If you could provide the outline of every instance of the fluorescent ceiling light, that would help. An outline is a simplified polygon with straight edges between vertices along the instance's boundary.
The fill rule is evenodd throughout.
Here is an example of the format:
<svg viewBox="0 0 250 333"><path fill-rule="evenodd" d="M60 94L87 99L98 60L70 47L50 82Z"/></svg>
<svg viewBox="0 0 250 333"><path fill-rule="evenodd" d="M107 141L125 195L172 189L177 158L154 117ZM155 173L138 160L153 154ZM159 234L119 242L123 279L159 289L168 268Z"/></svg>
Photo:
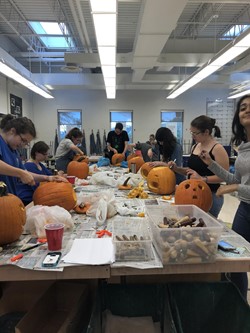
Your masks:
<svg viewBox="0 0 250 333"><path fill-rule="evenodd" d="M96 35L98 46L116 46L116 24L117 26L116 19L116 15L115 13L113 14L93 14L93 18L94 22Z"/></svg>
<svg viewBox="0 0 250 333"><path fill-rule="evenodd" d="M245 51L250 47L250 29L248 29L239 36L237 37L219 52L203 66L195 72L188 78L176 86L170 93L167 97L167 99L175 98L202 80L218 70L221 67L241 54Z"/></svg>
<svg viewBox="0 0 250 333"><path fill-rule="evenodd" d="M104 77L116 77L116 67L114 66L104 66L106 65L102 66L102 72Z"/></svg>
<svg viewBox="0 0 250 333"><path fill-rule="evenodd" d="M117 0L90 0L91 7L96 36L97 43L99 56L100 61L105 85L107 98L115 98L116 92L116 55L117 33Z"/></svg>
<svg viewBox="0 0 250 333"><path fill-rule="evenodd" d="M27 88L42 96L46 98L54 98L46 88L42 86L41 87L30 79L26 78L15 70L10 67L3 59L0 59L0 73L1 73L17 82L21 84Z"/></svg>
<svg viewBox="0 0 250 333"><path fill-rule="evenodd" d="M246 95L250 94L250 89L249 89L239 92L232 93L232 94L228 96L228 99L233 99L244 96L245 95Z"/></svg>
<svg viewBox="0 0 250 333"><path fill-rule="evenodd" d="M112 66L112 65L115 66L116 64L116 49L115 47L111 47L107 46L108 47L101 46L103 47L98 47L99 55L101 66L105 66L103 65L109 66L107 65Z"/></svg>

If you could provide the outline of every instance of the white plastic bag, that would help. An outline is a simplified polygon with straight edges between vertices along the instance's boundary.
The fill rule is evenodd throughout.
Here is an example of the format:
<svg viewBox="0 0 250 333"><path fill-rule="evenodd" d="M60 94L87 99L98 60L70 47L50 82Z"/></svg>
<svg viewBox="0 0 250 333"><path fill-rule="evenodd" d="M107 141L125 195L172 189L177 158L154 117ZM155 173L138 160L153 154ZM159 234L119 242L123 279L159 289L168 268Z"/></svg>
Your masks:
<svg viewBox="0 0 250 333"><path fill-rule="evenodd" d="M49 207L50 206L35 205L35 206L28 208L26 212L26 223L24 227L24 230L39 238L44 238L46 237L44 228L45 224L52 223L63 223L65 227L65 230L73 228L74 223L70 213L62 207L57 206L53 206Z"/></svg>

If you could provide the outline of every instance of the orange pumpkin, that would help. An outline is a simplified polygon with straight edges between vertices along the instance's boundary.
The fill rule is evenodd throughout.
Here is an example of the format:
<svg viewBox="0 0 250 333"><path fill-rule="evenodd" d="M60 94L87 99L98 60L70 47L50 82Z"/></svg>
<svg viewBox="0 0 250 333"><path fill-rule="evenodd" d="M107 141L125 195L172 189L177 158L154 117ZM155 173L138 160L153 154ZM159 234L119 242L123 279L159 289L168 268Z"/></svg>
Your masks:
<svg viewBox="0 0 250 333"><path fill-rule="evenodd" d="M73 161L84 162L88 164L89 163L89 159L88 156L84 155L76 154L73 159Z"/></svg>
<svg viewBox="0 0 250 333"><path fill-rule="evenodd" d="M175 174L169 167L161 166L159 167L154 167L148 174L147 179L147 183L149 190L155 193L162 195L166 194L170 194L174 192L176 184L176 179Z"/></svg>
<svg viewBox="0 0 250 333"><path fill-rule="evenodd" d="M133 158L139 156L135 153L133 153L127 156L127 161L128 161Z"/></svg>
<svg viewBox="0 0 250 333"><path fill-rule="evenodd" d="M69 211L75 207L77 200L76 195L73 189L72 184L68 183L60 182L48 182L48 183L38 186L33 195L33 200L35 205L39 205L52 206L57 205L62 207Z"/></svg>
<svg viewBox="0 0 250 333"><path fill-rule="evenodd" d="M20 199L16 196L12 194L7 194L7 188L6 183L0 182L0 245L8 244L15 241L19 238L23 231L23 227L26 221L26 211L24 205Z"/></svg>
<svg viewBox="0 0 250 333"><path fill-rule="evenodd" d="M114 154L112 157L111 161L112 165L117 165L121 163L123 160L124 162L125 156L122 154L121 154L117 153L119 154Z"/></svg>
<svg viewBox="0 0 250 333"><path fill-rule="evenodd" d="M89 167L87 163L82 163L78 161L72 161L68 164L67 171L67 175L71 176L75 176L81 179L86 179L89 173Z"/></svg>
<svg viewBox="0 0 250 333"><path fill-rule="evenodd" d="M190 204L195 205L200 208L206 212L210 210L213 201L212 197L212 193L209 187L204 181L196 179L187 179L179 184L176 189L175 196L175 204L180 205Z"/></svg>
<svg viewBox="0 0 250 333"><path fill-rule="evenodd" d="M151 166L150 165L151 162L145 162L141 167L140 172L143 178L146 179L147 179L147 177L149 173L149 172L155 167Z"/></svg>
<svg viewBox="0 0 250 333"><path fill-rule="evenodd" d="M138 157L131 158L128 162L128 167L130 171L131 169L131 165L132 163L136 164L136 172L138 172L142 165L145 163L142 157L136 156Z"/></svg>

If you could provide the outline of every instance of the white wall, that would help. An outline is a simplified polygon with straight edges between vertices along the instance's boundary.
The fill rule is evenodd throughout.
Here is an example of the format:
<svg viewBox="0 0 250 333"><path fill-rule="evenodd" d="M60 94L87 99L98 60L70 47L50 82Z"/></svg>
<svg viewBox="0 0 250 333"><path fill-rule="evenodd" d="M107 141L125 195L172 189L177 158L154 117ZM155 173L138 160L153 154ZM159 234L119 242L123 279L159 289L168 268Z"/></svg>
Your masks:
<svg viewBox="0 0 250 333"><path fill-rule="evenodd" d="M203 89L199 90L196 89L192 92L188 92L173 100L166 100L166 91L117 91L116 100L107 100L105 91L82 91L78 90L58 91L53 91L54 99L45 99L37 95L34 98L34 120L38 134L38 139L48 142L54 140L56 125L57 127L57 109L82 109L83 117L83 127L85 131L87 144L87 148L89 151L89 136L93 128L95 134L99 128L102 139L104 128L107 134L110 129L110 121L109 110L129 110L133 111L134 134L133 139L134 142L138 141L145 142L148 138L149 134L154 133L160 126L160 112L162 109L179 110L184 110L184 140L191 140L189 129L189 125L192 119L199 115L206 113L206 99L227 98L227 91L219 91L212 90L209 92Z"/></svg>
<svg viewBox="0 0 250 333"><path fill-rule="evenodd" d="M167 91L138 91L118 90L116 96L116 100L107 100L105 91L95 90L75 90L53 91L54 99L46 99L36 94L34 94L27 89L0 75L0 113L9 113L9 94L11 93L23 99L23 115L28 117L34 121L37 132L37 140L42 140L48 143L54 141L55 131L57 128L57 109L82 109L83 121L83 127L85 131L88 151L89 151L89 137L92 129L96 133L99 128L102 139L104 128L107 134L110 129L110 110L129 110L133 111L133 120L134 128L133 141L146 141L150 133L155 133L160 126L160 112L162 109L167 110L184 110L184 123L183 138L187 143L191 138L189 132L189 125L192 119L199 115L206 113L206 99L212 100L218 98L226 99L229 91L221 90L193 89L183 94L175 100L166 100Z"/></svg>

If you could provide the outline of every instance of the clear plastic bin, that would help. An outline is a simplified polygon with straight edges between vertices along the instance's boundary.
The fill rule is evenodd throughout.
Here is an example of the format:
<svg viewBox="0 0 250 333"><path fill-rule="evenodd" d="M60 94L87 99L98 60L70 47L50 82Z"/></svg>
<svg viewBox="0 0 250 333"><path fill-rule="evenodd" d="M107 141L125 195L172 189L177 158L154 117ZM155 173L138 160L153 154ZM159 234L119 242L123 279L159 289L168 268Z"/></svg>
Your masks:
<svg viewBox="0 0 250 333"><path fill-rule="evenodd" d="M152 257L152 238L150 234L150 230L148 220L143 218L134 218L128 217L126 218L118 218L114 219L112 228L113 232L113 241L115 249L115 255L116 261L149 261Z"/></svg>
<svg viewBox="0 0 250 333"><path fill-rule="evenodd" d="M217 252L218 243L223 227L217 220L196 206L192 205L168 205L164 204L159 206L150 206L146 207L146 211L149 217L153 238L154 245L164 265L165 264L185 264L206 263L215 261ZM195 227L185 226L177 228L169 227L164 229L158 226L164 224L164 218L173 219L179 219L185 216L195 217L197 222L201 217L207 226L203 227Z"/></svg>

